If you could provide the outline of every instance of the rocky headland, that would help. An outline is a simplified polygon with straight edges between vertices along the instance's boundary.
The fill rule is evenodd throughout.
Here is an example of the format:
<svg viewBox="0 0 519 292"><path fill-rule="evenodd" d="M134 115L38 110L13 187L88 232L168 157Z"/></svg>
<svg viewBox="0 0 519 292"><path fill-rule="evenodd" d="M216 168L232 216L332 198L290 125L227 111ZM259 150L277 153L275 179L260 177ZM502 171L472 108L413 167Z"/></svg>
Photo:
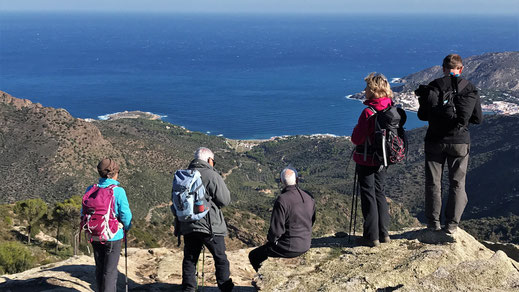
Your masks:
<svg viewBox="0 0 519 292"><path fill-rule="evenodd" d="M510 115L519 113L519 52L502 52L500 53L489 53L481 55L473 56L464 59L464 70L462 76L472 82L480 91L480 95L482 99L482 106L484 111L499 114ZM421 84L427 84L433 80L442 76L442 67L438 65L426 69L406 76L397 80L400 83L393 88L395 94L394 99L397 104L401 104L406 110L414 111L418 111L418 101L414 91ZM363 100L365 94L361 92L349 96L349 98Z"/></svg>

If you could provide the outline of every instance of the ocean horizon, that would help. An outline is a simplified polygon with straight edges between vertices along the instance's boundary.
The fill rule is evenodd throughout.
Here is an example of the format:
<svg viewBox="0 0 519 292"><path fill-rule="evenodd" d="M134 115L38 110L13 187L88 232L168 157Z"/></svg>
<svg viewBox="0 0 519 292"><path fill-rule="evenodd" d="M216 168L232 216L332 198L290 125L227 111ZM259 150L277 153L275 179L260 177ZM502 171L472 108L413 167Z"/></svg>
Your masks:
<svg viewBox="0 0 519 292"><path fill-rule="evenodd" d="M77 118L93 118L117 112L140 110L163 116L163 120L192 130L234 139L267 139L274 136L324 134L349 136L364 106L359 102L346 97L361 91L365 86L363 78L371 72L380 72L391 80L440 64L444 56L450 53L457 53L464 57L491 52L518 50L519 20L514 16L402 15L334 15L239 14L85 13L30 13L0 12L0 89L18 98L26 98L44 105L65 109ZM405 128L410 129L425 125L411 112Z"/></svg>

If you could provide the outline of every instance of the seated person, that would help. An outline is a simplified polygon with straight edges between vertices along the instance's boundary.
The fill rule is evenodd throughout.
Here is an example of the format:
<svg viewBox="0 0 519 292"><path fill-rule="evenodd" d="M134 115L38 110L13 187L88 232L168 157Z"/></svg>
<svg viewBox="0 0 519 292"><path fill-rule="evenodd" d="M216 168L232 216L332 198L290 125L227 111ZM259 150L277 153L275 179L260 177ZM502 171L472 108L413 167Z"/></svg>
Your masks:
<svg viewBox="0 0 519 292"><path fill-rule="evenodd" d="M309 250L311 243L312 227L315 221L315 205L314 198L310 195L297 187L297 171L292 168L285 168L281 173L281 180L285 187L275 202L271 217L270 227L267 237L268 243L253 250L249 254L249 260L254 269L258 271L263 261L270 257L276 257L291 258L299 256Z"/></svg>

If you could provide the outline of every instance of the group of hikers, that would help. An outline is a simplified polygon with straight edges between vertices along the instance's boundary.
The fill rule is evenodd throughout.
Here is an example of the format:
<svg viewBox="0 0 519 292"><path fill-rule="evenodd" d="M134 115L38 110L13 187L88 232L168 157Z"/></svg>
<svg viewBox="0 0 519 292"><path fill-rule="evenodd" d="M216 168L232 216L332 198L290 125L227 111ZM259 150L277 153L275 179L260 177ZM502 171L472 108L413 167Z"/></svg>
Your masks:
<svg viewBox="0 0 519 292"><path fill-rule="evenodd" d="M448 236L455 233L468 200L465 190L465 181L470 149L469 123L478 124L482 121L481 103L476 87L459 75L464 71L460 55L452 54L443 59L443 77L436 79L427 85L422 85L415 91L419 101L418 118L429 123L425 141L425 215L430 232L445 232ZM182 291L196 291L196 267L202 248L207 248L214 258L216 282L221 291L233 291L234 284L230 276L230 266L226 254L225 237L228 232L222 209L231 203L230 192L221 176L215 169L215 154L209 149L201 146L194 154L194 158L186 169L175 172L172 193L172 210L175 217L175 235L184 237L184 255L182 265ZM395 152L394 145L388 144L389 149L383 148L383 158L376 147L378 131L383 131L386 143L394 140L389 134L392 129L380 129L384 114L391 111L402 116L396 122L401 137L405 117L401 110L394 110L393 93L387 78L380 74L371 73L365 79L366 83L364 104L368 107L363 110L353 131L351 140L355 147L353 158L356 163L356 182L360 191L361 205L364 222L360 244L373 247L390 241L389 229L390 217L384 189L386 172L389 164L396 161L386 152ZM89 187L83 198L82 212L82 226L93 246L96 269L97 291L116 291L117 267L121 251L121 242L130 228L132 216L124 189L118 185L119 166L113 159L103 159L97 166L100 178L98 183ZM268 257L294 258L310 250L313 224L316 218L316 208L313 196L299 187L297 169L287 166L279 175L284 187L274 203L266 243L248 253L251 266L257 271ZM449 172L449 188L443 229L440 223L442 182L442 175L445 163ZM397 157L400 162L402 152L398 150ZM395 138L399 146L401 141Z"/></svg>

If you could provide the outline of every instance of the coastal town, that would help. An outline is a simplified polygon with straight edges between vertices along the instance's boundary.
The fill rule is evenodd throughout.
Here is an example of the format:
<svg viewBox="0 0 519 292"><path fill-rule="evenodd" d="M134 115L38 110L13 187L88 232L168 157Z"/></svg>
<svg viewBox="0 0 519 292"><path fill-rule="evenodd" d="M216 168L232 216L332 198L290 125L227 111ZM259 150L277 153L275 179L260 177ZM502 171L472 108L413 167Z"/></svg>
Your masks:
<svg viewBox="0 0 519 292"><path fill-rule="evenodd" d="M483 112L489 114L512 115L519 114L519 97L516 97L509 93L503 92L496 98L495 96L491 99L485 95L481 95L482 104L482 108ZM417 96L412 92L395 92L394 100L395 104L400 105L406 110L415 112L418 111L419 105ZM355 99L360 101L364 100L364 93L360 92L353 95L348 96L345 98L351 99ZM501 100L494 100L499 99Z"/></svg>

